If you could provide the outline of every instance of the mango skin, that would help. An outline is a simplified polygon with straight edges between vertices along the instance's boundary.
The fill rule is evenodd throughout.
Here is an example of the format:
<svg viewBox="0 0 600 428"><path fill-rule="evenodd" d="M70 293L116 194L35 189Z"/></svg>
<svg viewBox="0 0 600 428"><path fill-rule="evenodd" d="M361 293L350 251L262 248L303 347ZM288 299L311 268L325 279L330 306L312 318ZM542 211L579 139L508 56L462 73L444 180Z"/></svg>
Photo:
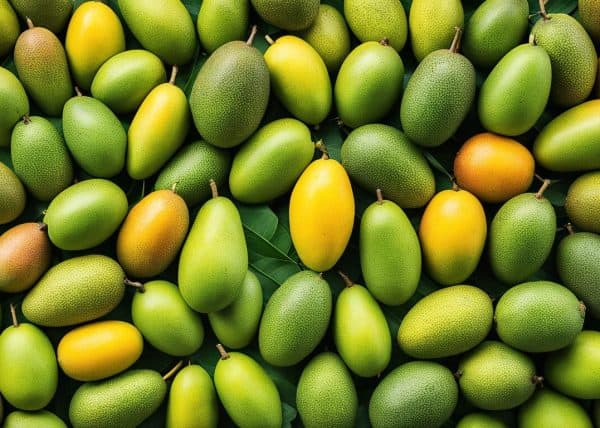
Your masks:
<svg viewBox="0 0 600 428"><path fill-rule="evenodd" d="M198 213L182 249L179 262L178 277L180 291L187 304L198 312L208 313L220 310L231 304L238 296L248 268L248 255L245 237L240 216L236 207L228 198L217 196L204 204Z"/></svg>
<svg viewBox="0 0 600 428"><path fill-rule="evenodd" d="M49 339L38 327L28 323L22 323L17 326L11 326L5 329L0 336L0 369L3 375L0 379L0 391L7 402L18 409L31 411L41 409L49 403L56 392L58 380L58 369L55 352Z"/></svg>
<svg viewBox="0 0 600 428"><path fill-rule="evenodd" d="M316 125L322 122L328 115L332 105L332 87L328 72L325 64L317 52L306 42L298 37L288 35L279 38L270 46L264 54L264 58L269 70L273 92L285 107L293 116L310 125Z"/></svg>
<svg viewBox="0 0 600 428"><path fill-rule="evenodd" d="M118 174L124 168L127 142L127 136L120 121L110 109L100 101L86 96L77 96L66 102L63 111L63 130L66 144L77 163L89 174L94 177L109 178Z"/></svg>
<svg viewBox="0 0 600 428"><path fill-rule="evenodd" d="M476 287L468 285L457 285L438 290L428 295L415 304L407 313L400 324L397 334L397 340L401 350L412 357L422 359L441 358L460 354L473 348L483 341L492 328L493 316L493 310L491 298L483 291Z"/></svg>
<svg viewBox="0 0 600 428"><path fill-rule="evenodd" d="M67 428L67 425L59 417L48 411L44 410L34 412L14 411L7 415L3 427L6 428L33 428L37 427L50 428Z"/></svg>
<svg viewBox="0 0 600 428"><path fill-rule="evenodd" d="M600 233L600 198L598 197L600 190L600 171L593 171L582 175L575 180L570 186L565 201L565 207L568 217L578 229L591 232Z"/></svg>
<svg viewBox="0 0 600 428"><path fill-rule="evenodd" d="M183 243L189 229L189 212L184 200L174 192L170 190L158 190L147 195L130 210L122 225L118 235L116 244L117 258L127 274L137 278L143 278L154 277L165 271L175 259Z"/></svg>
<svg viewBox="0 0 600 428"><path fill-rule="evenodd" d="M308 268L318 272L323 272L332 268L341 257L349 241L354 221L355 204L351 185L348 175L340 163L333 159L320 159L311 163L302 174L295 185L290 198L289 211L290 230L292 241L301 260Z"/></svg>
<svg viewBox="0 0 600 428"><path fill-rule="evenodd" d="M334 95L335 103L340 118L345 125L354 128L383 119L397 101L401 95L404 75L404 66L401 58L393 48L383 42L366 42L358 46L346 57L339 71L334 88Z"/></svg>
<svg viewBox="0 0 600 428"><path fill-rule="evenodd" d="M493 69L482 85L478 102L478 113L480 120L485 128L490 131L509 136L515 136L525 133L533 127L544 111L549 99L552 77L552 70L550 58L543 47L528 44L523 44L513 49L504 56Z"/></svg>
<svg viewBox="0 0 600 428"><path fill-rule="evenodd" d="M66 375L76 380L85 382L90 381L95 381L110 377L127 369L138 360L142 353L143 347L143 339L141 333L131 324L121 321L109 320L88 324L75 328L62 337L57 348L57 357L59 365Z"/></svg>
<svg viewBox="0 0 600 428"><path fill-rule="evenodd" d="M176 285L164 280L155 280L144 284L144 291L135 293L132 301L131 312L133 321L144 337L152 346L169 355L178 356L185 356L193 354L201 347L204 339L204 330L201 318L185 302Z"/></svg>
<svg viewBox="0 0 600 428"><path fill-rule="evenodd" d="M54 33L57 34L61 32L68 21L73 8L73 2L70 0L53 0L49 2L32 0L9 0L15 10L24 20L28 16L36 25L47 28Z"/></svg>
<svg viewBox="0 0 600 428"><path fill-rule="evenodd" d="M228 42L232 41L245 39L247 35L249 18L249 0L206 0L201 3L197 19L196 26L201 44L209 54L219 47Z"/></svg>
<svg viewBox="0 0 600 428"><path fill-rule="evenodd" d="M0 0L0 27L4 28L0 38L0 59L11 52L20 33L20 25L16 14L8 0Z"/></svg>
<svg viewBox="0 0 600 428"><path fill-rule="evenodd" d="M578 0L578 8L580 16L580 21L583 26L596 44L600 44L600 6L593 0Z"/></svg>
<svg viewBox="0 0 600 428"><path fill-rule="evenodd" d="M533 152L537 162L543 167L555 172L567 172L600 169L600 146L596 143L600 137L600 98L585 102L562 113L545 126L536 139L533 146Z"/></svg>
<svg viewBox="0 0 600 428"><path fill-rule="evenodd" d="M312 142L309 128L301 122L295 119L288 118L274 121L261 128L244 144L240 148L234 157L229 177L229 187L233 196L238 200L242 202L255 204L268 202L288 192L293 186L302 172L311 161L314 153L314 146Z"/></svg>
<svg viewBox="0 0 600 428"><path fill-rule="evenodd" d="M536 428L541 426L554 427L568 426L571 428L592 428L593 424L583 407L577 402L548 388L544 388L537 391L532 398L519 409L518 418L518 426L522 428Z"/></svg>
<svg viewBox="0 0 600 428"><path fill-rule="evenodd" d="M582 399L600 399L600 332L591 330L580 332L571 345L547 356L545 360L545 379L557 390L571 397Z"/></svg>
<svg viewBox="0 0 600 428"><path fill-rule="evenodd" d="M344 0L344 15L353 33L361 42L374 41L379 41L384 38L388 38L392 47L397 51L401 51L406 43L408 30L406 12L401 4L393 0Z"/></svg>
<svg viewBox="0 0 600 428"><path fill-rule="evenodd" d="M496 417L491 414L481 412L483 413L471 413L467 415L460 419L455 428L508 428L508 425L501 419Z"/></svg>
<svg viewBox="0 0 600 428"><path fill-rule="evenodd" d="M4 101L0 106L0 147L7 147L10 145L12 129L19 120L24 116L29 114L29 101L26 92L18 78L10 71L0 66L0 96Z"/></svg>
<svg viewBox="0 0 600 428"><path fill-rule="evenodd" d="M89 90L95 74L99 68L106 60L125 49L125 37L123 28L118 17L110 7L99 1L90 1L82 4L77 8L70 19L66 34L65 48L73 78L81 89Z"/></svg>
<svg viewBox="0 0 600 428"><path fill-rule="evenodd" d="M211 376L199 365L188 365L179 371L172 382L169 394L167 409L166 424L166 428L177 428L181 427L198 428L217 428L219 416L218 400Z"/></svg>
<svg viewBox="0 0 600 428"><path fill-rule="evenodd" d="M50 267L52 250L47 233L42 229L42 225L37 223L24 223L13 227L0 235L0 291L7 293L17 293L25 291L32 287L43 274Z"/></svg>
<svg viewBox="0 0 600 428"><path fill-rule="evenodd" d="M24 211L26 204L26 192L20 180L13 171L3 163L0 162L0 186L0 224L10 223L19 217Z"/></svg>
<svg viewBox="0 0 600 428"><path fill-rule="evenodd" d="M117 114L128 114L134 112L153 88L166 81L166 74L164 66L160 58L148 51L139 49L125 51L115 55L102 64L96 73L91 84L91 92L93 97L101 101Z"/></svg>
<svg viewBox="0 0 600 428"><path fill-rule="evenodd" d="M361 219L359 243L360 263L367 288L376 299L385 304L395 306L403 304L411 298L416 291L420 278L422 261L420 244L417 234L404 211L393 202L384 200L375 202L366 209Z"/></svg>
<svg viewBox="0 0 600 428"><path fill-rule="evenodd" d="M48 225L48 232L51 242L60 249L73 251L93 248L108 239L118 228L128 211L128 203L126 195L121 188L112 182L104 179L90 179L75 184L66 189L54 198L48 207L43 221Z"/></svg>
<svg viewBox="0 0 600 428"><path fill-rule="evenodd" d="M236 352L230 352L227 359L220 359L217 363L214 374L214 381L217 394L227 413L236 425L246 428L280 428L282 423L282 407L279 393L274 383L262 367L250 357L242 353Z"/></svg>
<svg viewBox="0 0 600 428"><path fill-rule="evenodd" d="M440 192L430 201L423 214L419 228L419 236L426 266L429 274L437 282L443 285L450 285L460 283L469 277L477 267L485 244L487 233L487 226L485 213L481 204L472 194L464 190L445 190Z"/></svg>
<svg viewBox="0 0 600 428"><path fill-rule="evenodd" d="M319 9L320 0L307 0L303 1L289 0L250 0L254 9L264 21L284 30L293 31L301 30L309 27L316 17Z"/></svg>

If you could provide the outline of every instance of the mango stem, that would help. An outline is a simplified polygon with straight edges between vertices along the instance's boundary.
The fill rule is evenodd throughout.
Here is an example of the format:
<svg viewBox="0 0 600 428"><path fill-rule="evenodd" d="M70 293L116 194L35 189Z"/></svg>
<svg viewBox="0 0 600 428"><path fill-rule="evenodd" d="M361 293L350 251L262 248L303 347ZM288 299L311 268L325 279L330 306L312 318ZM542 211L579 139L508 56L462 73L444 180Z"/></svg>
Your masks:
<svg viewBox="0 0 600 428"><path fill-rule="evenodd" d="M26 125L31 123L30 117L28 115L24 115L22 118L24 124L26 124Z"/></svg>
<svg viewBox="0 0 600 428"><path fill-rule="evenodd" d="M131 286L137 289L140 293L144 293L145 291L145 287L143 283L129 280L128 278L124 278L124 284L128 286Z"/></svg>
<svg viewBox="0 0 600 428"><path fill-rule="evenodd" d="M587 308L583 301L580 301L579 304L579 310L581 314L582 318L585 318L585 313L586 315Z"/></svg>
<svg viewBox="0 0 600 428"><path fill-rule="evenodd" d="M460 48L462 33L462 28L458 27L455 27L455 33L454 38L451 45L449 49L451 53L457 53Z"/></svg>
<svg viewBox="0 0 600 428"><path fill-rule="evenodd" d="M230 358L230 356L225 349L222 344L221 345L220 343L216 345L216 347L219 352L222 361Z"/></svg>
<svg viewBox="0 0 600 428"><path fill-rule="evenodd" d="M535 35L532 33L530 33L529 37L528 42L530 45L535 46L536 44L535 39Z"/></svg>
<svg viewBox="0 0 600 428"><path fill-rule="evenodd" d="M338 273L343 280L347 288L351 288L354 284L352 280L344 273L342 271L338 271Z"/></svg>
<svg viewBox="0 0 600 428"><path fill-rule="evenodd" d="M42 222L41 222L39 223L38 224L38 229L41 231L47 231L48 226L46 226L48 225Z"/></svg>
<svg viewBox="0 0 600 428"><path fill-rule="evenodd" d="M531 382L537 386L540 386L540 388L543 388L544 384L543 385L544 380L544 377L536 375L535 374L532 378Z"/></svg>
<svg viewBox="0 0 600 428"><path fill-rule="evenodd" d="M258 31L257 25L253 25L251 29L251 32L248 39L247 39L246 43L248 46L252 46L256 35Z"/></svg>
<svg viewBox="0 0 600 428"><path fill-rule="evenodd" d="M75 86L74 89L77 96L79 97L83 96L83 95L79 87L77 86Z"/></svg>
<svg viewBox="0 0 600 428"><path fill-rule="evenodd" d="M11 303L10 305L10 309L12 321L14 327L19 327L19 323L17 318L15 305Z"/></svg>
<svg viewBox="0 0 600 428"><path fill-rule="evenodd" d="M457 191L461 190L455 178L452 178L451 183L452 181L452 190Z"/></svg>
<svg viewBox="0 0 600 428"><path fill-rule="evenodd" d="M378 188L376 191L377 201L379 205L383 204L384 201L382 193L382 190Z"/></svg>
<svg viewBox="0 0 600 428"><path fill-rule="evenodd" d="M547 179L545 179L541 187L535 196L537 199L541 199L542 198L544 193L551 184L551 180Z"/></svg>
<svg viewBox="0 0 600 428"><path fill-rule="evenodd" d="M545 7L547 0L539 0L540 12L540 13L544 20L545 21L549 20L550 18L547 13Z"/></svg>
<svg viewBox="0 0 600 428"><path fill-rule="evenodd" d="M173 64L169 81L169 84L174 85L175 85L175 81L177 76L178 70L178 66L174 65Z"/></svg>
<svg viewBox="0 0 600 428"><path fill-rule="evenodd" d="M273 45L275 43L273 39L272 39L269 34L265 35L265 39L269 45Z"/></svg>
<svg viewBox="0 0 600 428"><path fill-rule="evenodd" d="M178 182L174 182L171 187L171 191L176 194L177 192L176 193L176 188L178 184Z"/></svg>
<svg viewBox="0 0 600 428"><path fill-rule="evenodd" d="M573 225L569 222L564 226L568 233L571 235L575 233L574 230Z"/></svg>
<svg viewBox="0 0 600 428"><path fill-rule="evenodd" d="M217 185L214 179L210 179L209 181L210 189L211 187L212 198L216 198L219 196L218 191Z"/></svg>
<svg viewBox="0 0 600 428"><path fill-rule="evenodd" d="M385 37L378 42L383 46L389 46L389 39L386 37Z"/></svg>
<svg viewBox="0 0 600 428"><path fill-rule="evenodd" d="M315 147L322 152L322 159L326 160L329 159L329 154L326 146L322 139L315 143Z"/></svg>
<svg viewBox="0 0 600 428"><path fill-rule="evenodd" d="M166 381L172 377L182 366L184 364L183 360L180 360L172 369L163 376L163 380Z"/></svg>
<svg viewBox="0 0 600 428"><path fill-rule="evenodd" d="M32 20L28 17L26 17L26 21L28 29L30 29L34 28L34 24Z"/></svg>

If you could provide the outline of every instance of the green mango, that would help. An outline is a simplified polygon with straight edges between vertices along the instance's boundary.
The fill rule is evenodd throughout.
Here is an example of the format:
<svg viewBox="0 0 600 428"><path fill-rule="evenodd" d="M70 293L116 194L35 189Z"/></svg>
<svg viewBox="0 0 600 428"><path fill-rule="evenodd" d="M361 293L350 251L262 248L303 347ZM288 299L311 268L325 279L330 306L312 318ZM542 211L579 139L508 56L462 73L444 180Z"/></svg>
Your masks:
<svg viewBox="0 0 600 428"><path fill-rule="evenodd" d="M568 216L572 223L579 229L591 232L600 233L600 171L585 173L579 177L570 185L565 201L565 208Z"/></svg>
<svg viewBox="0 0 600 428"><path fill-rule="evenodd" d="M360 285L354 284L345 276L346 287L339 295L336 302L333 324L333 331L334 341L338 352L345 363L354 373L362 377L371 377L379 375L385 370L391 360L391 336L386 319L378 304L366 288Z"/></svg>
<svg viewBox="0 0 600 428"><path fill-rule="evenodd" d="M229 152L218 148L203 141L198 141L184 145L162 169L155 183L154 190L172 189L175 184L177 194L183 198L190 207L206 201L211 197L211 187L207 185L211 179L215 181L218 187L224 187L230 170L231 162L231 156Z"/></svg>
<svg viewBox="0 0 600 428"><path fill-rule="evenodd" d="M550 254L554 241L557 222L555 211L549 200L543 197L541 193L526 193L514 197L503 204L496 214L490 225L489 238L489 254L492 271L497 278L508 284L515 284L524 281L540 269Z"/></svg>
<svg viewBox="0 0 600 428"><path fill-rule="evenodd" d="M533 146L533 153L537 163L547 169L559 172L567 172L600 169L600 145L596 143L600 138L600 98L585 102L562 113L549 122L538 135Z"/></svg>
<svg viewBox="0 0 600 428"><path fill-rule="evenodd" d="M110 258L102 255L86 255L71 258L61 262L49 269L38 282L26 295L22 304L22 312L28 320L40 326L57 327L73 325L93 320L105 315L114 309L121 301L125 292L125 286L123 280L126 274L117 262Z"/></svg>
<svg viewBox="0 0 600 428"><path fill-rule="evenodd" d="M365 284L371 293L376 299L385 304L395 306L403 304L413 296L416 290L420 279L422 262L420 243L416 232L407 216L401 208L393 202L381 199L371 204L364 212L361 219L359 240L360 263ZM397 256L402 253L402 257Z"/></svg>
<svg viewBox="0 0 600 428"><path fill-rule="evenodd" d="M146 2L140 2L136 0L118 0L118 6L124 20L131 31L144 48L154 53L169 65L184 65L191 61L196 49L196 34L192 18L185 6L180 0L165 0Z"/></svg>
<svg viewBox="0 0 600 428"><path fill-rule="evenodd" d="M531 400L526 403L519 409L518 416L518 428L560 427L579 428L593 428L590 418L584 409L579 403L560 394L548 388L544 388L536 392Z"/></svg>
<svg viewBox="0 0 600 428"><path fill-rule="evenodd" d="M16 174L21 180L29 192L37 199L41 201L50 201L73 182L73 166L68 150L62 137L53 124L43 117L34 116L26 117L14 127L11 138L11 160Z"/></svg>
<svg viewBox="0 0 600 428"><path fill-rule="evenodd" d="M394 0L344 0L344 14L349 26L356 37L362 42L375 41L377 42L385 38L389 40L390 45L397 51L401 51L406 43L408 31L406 13L401 3Z"/></svg>
<svg viewBox="0 0 600 428"><path fill-rule="evenodd" d="M260 353L264 360L272 365L283 367L295 365L309 355L323 339L330 321L332 306L332 296L328 283L317 273L310 271L301 271L289 277L272 295L267 303L259 326L258 341Z"/></svg>
<svg viewBox="0 0 600 428"><path fill-rule="evenodd" d="M431 53L438 50L447 48L451 43L455 34L455 27L464 28L464 11L460 0L414 0L411 4L409 15L409 29L412 49L417 61L421 61ZM441 92L439 96L452 96L446 92Z"/></svg>
<svg viewBox="0 0 600 428"><path fill-rule="evenodd" d="M77 163L89 174L95 177L109 178L115 176L122 170L125 163L125 157L127 141L127 136L120 121L110 109L100 101L86 96L78 96L68 100L63 109L63 130L66 144Z"/></svg>
<svg viewBox="0 0 600 428"><path fill-rule="evenodd" d="M0 66L0 97L4 101L0 105L0 147L9 147L11 139L11 133L16 123L24 116L29 115L29 101L26 92L18 78L10 71Z"/></svg>
<svg viewBox="0 0 600 428"><path fill-rule="evenodd" d="M263 308L263 293L261 285L255 274L248 270L244 279L240 293L236 299L227 307L219 311L209 313L208 317L212 330L219 341L229 348L234 349L238 349L243 348L249 344L255 336L257 331Z"/></svg>
<svg viewBox="0 0 600 428"><path fill-rule="evenodd" d="M578 0L578 9L581 23L596 44L600 44L600 5L594 0Z"/></svg>
<svg viewBox="0 0 600 428"><path fill-rule="evenodd" d="M386 38L379 42L365 42L354 49L345 59L338 74L334 89L334 99L340 119L347 126L354 128L383 119L399 99L401 95L404 75L404 66L402 60L398 54L388 43Z"/></svg>
<svg viewBox="0 0 600 428"><path fill-rule="evenodd" d="M204 338L204 330L200 316L187 306L176 285L164 280L156 280L143 284L143 290L134 294L131 306L131 314L133 322L148 342L154 347L166 354L176 356L186 356L195 353L202 345Z"/></svg>
<svg viewBox="0 0 600 428"><path fill-rule="evenodd" d="M0 161L0 224L10 223L20 216L24 210L26 205L26 193L22 183L12 170Z"/></svg>
<svg viewBox="0 0 600 428"><path fill-rule="evenodd" d="M598 59L593 42L581 24L572 16L562 13L548 14L544 12L531 31L536 43L547 51L552 64L552 85L550 98L553 103L560 107L571 107L581 103L587 99L591 93L595 83Z"/></svg>
<svg viewBox="0 0 600 428"><path fill-rule="evenodd" d="M510 428L504 421L497 417L491 414L487 413L470 413L459 420L455 428Z"/></svg>
<svg viewBox="0 0 600 428"><path fill-rule="evenodd" d="M23 19L29 18L37 25L48 29L56 34L61 32L69 20L73 7L73 0L10 0L11 4Z"/></svg>
<svg viewBox="0 0 600 428"><path fill-rule="evenodd" d="M111 378L102 381L85 383L76 390L72 397L69 408L69 417L73 428L133 428L138 426L158 409L163 401L167 391L166 383L160 374L155 371L146 369L130 370Z"/></svg>
<svg viewBox="0 0 600 428"><path fill-rule="evenodd" d="M67 428L67 426L57 415L45 410L42 410L34 412L13 411L7 416L4 422L3 428Z"/></svg>
<svg viewBox="0 0 600 428"><path fill-rule="evenodd" d="M358 404L357 392L350 373L339 356L331 352L324 352L314 357L304 368L298 382L296 397L296 406L304 427L309 428L319 428L323 427L338 428L355 427Z"/></svg>
<svg viewBox="0 0 600 428"><path fill-rule="evenodd" d="M433 172L422 152L399 130L391 126L380 124L369 124L356 129L350 133L342 146L341 155L342 163L352 180L369 192L375 192L378 188L388 198L403 208L419 208L425 205L431 198L435 191L435 182Z"/></svg>
<svg viewBox="0 0 600 428"><path fill-rule="evenodd" d="M11 52L20 33L20 26L16 14L8 0L0 0L0 27L4 29L0 35L0 58L2 58Z"/></svg>
<svg viewBox="0 0 600 428"><path fill-rule="evenodd" d="M230 41L241 40L245 39L247 35L249 18L249 10L250 8L248 0L204 0L201 4L197 19L196 25L200 41L202 45L208 53L211 53L221 46Z"/></svg>
<svg viewBox="0 0 600 428"><path fill-rule="evenodd" d="M572 343L582 329L585 315L585 308L573 293L558 283L547 281L532 281L514 286L504 293L497 304L494 317L496 324L496 330L501 340L510 346L519 350L533 353L554 351L565 347Z"/></svg>
<svg viewBox="0 0 600 428"><path fill-rule="evenodd" d="M234 147L240 144L256 131L265 113L269 98L270 88L269 71L262 54L252 46L254 31L247 42L235 41L227 43L216 50L205 62L197 75L189 98L189 102L194 122L198 131L206 141L218 147L227 148ZM230 88L237 88L233 92Z"/></svg>
<svg viewBox="0 0 600 428"><path fill-rule="evenodd" d="M285 30L293 31L302 30L310 26L317 16L320 0L251 0L252 5L260 17L268 23Z"/></svg>
<svg viewBox="0 0 600 428"><path fill-rule="evenodd" d="M121 188L112 182L105 179L89 179L70 186L54 198L48 207L43 221L48 227L48 232L51 242L60 249L73 251L93 248L108 239L118 228L128 212L128 203L126 195Z"/></svg>
<svg viewBox="0 0 600 428"><path fill-rule="evenodd" d="M178 277L180 291L186 303L196 311L206 313L218 311L231 304L239 296L248 267L248 255L242 223L238 210L229 198L218 196L213 182L213 198L203 205L197 215L182 249L179 262Z"/></svg>
<svg viewBox="0 0 600 428"><path fill-rule="evenodd" d="M580 399L600 399L600 332L592 330L580 332L571 345L548 355L545 360L545 378L552 387L569 396Z"/></svg>
<svg viewBox="0 0 600 428"><path fill-rule="evenodd" d="M597 289L597 280L600 276L600 235L587 232L580 232L571 234L563 239L558 246L556 252L556 263L558 273L564 285L568 288L585 303L588 312L592 317L600 319L600 295Z"/></svg>
<svg viewBox="0 0 600 428"><path fill-rule="evenodd" d="M282 424L282 406L279 393L273 381L261 366L250 357L242 353L236 352L227 353L221 348L222 357L217 363L214 374L214 381L217 394L227 413L236 425L242 428L280 428Z"/></svg>
<svg viewBox="0 0 600 428"><path fill-rule="evenodd" d="M217 395L211 378L207 372L199 365L189 365L178 372L173 381L170 389L167 409L166 424L166 428L177 428L181 427L192 428L216 428L218 424L219 412Z"/></svg>
<svg viewBox="0 0 600 428"><path fill-rule="evenodd" d="M486 0L479 5L467 23L463 43L463 49L466 57L470 59L476 67L490 69L500 61L502 57L519 44L523 39L528 28L529 3L525 0Z"/></svg>
<svg viewBox="0 0 600 428"><path fill-rule="evenodd" d="M531 129L542 115L549 100L552 77L552 70L549 56L542 47L529 43L518 46L507 53L493 69L484 82L481 88L478 103L478 112L481 123L488 130L502 135L513 136L521 135Z"/></svg>
<svg viewBox="0 0 600 428"><path fill-rule="evenodd" d="M139 106L152 89L162 83L166 82L167 78L164 66L160 58L148 51L139 49L123 51L115 55L102 64L94 76L91 86L91 95L105 104L116 114L126 114L133 113Z"/></svg>
<svg viewBox="0 0 600 428"><path fill-rule="evenodd" d="M440 427L450 418L458 402L458 388L451 371L438 363L423 361L413 361L403 364L395 369L379 382L372 395L369 404L369 419L373 428L417 428Z"/></svg>
<svg viewBox="0 0 600 428"><path fill-rule="evenodd" d="M440 289L424 297L413 306L403 318L397 333L397 340L401 350L410 357L423 359L440 358L461 354L473 348L483 341L492 328L493 310L491 298L481 289L468 285L458 285Z"/></svg>
<svg viewBox="0 0 600 428"><path fill-rule="evenodd" d="M309 128L297 119L288 118L273 121L261 128L245 143L241 147L234 157L229 177L229 187L233 196L238 200L242 202L255 204L268 202L290 191L293 186L303 171L313 159L314 149Z"/></svg>
<svg viewBox="0 0 600 428"><path fill-rule="evenodd" d="M350 34L343 15L333 6L326 4L320 4L318 14L311 26L296 34L310 44L316 50L323 60L330 73L336 73L349 52L351 47Z"/></svg>

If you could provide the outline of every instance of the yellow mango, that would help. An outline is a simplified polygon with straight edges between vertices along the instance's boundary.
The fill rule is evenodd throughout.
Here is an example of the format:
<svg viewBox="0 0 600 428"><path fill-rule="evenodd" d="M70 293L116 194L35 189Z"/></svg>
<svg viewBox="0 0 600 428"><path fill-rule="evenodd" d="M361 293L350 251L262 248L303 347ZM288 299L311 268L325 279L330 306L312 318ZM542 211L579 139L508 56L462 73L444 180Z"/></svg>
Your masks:
<svg viewBox="0 0 600 428"><path fill-rule="evenodd" d="M112 9L100 1L88 1L80 5L73 14L69 23L66 34L65 47L71 71L75 81L80 88L89 90L93 79L97 71L105 61L116 54L125 50L125 37L123 28L118 17Z"/></svg>
<svg viewBox="0 0 600 428"><path fill-rule="evenodd" d="M355 205L351 184L347 173L340 163L324 154L322 158L311 163L305 170L298 180L292 192L289 208L290 231L293 243L302 262L309 268L319 273L331 269L341 257L349 241L354 223Z"/></svg>
<svg viewBox="0 0 600 428"><path fill-rule="evenodd" d="M439 283L445 285L451 285L461 283L471 275L477 266L483 250L487 233L487 224L484 210L478 199L466 190L444 190L435 195L429 203L424 212L420 224L419 235L426 265L430 276Z"/></svg>
<svg viewBox="0 0 600 428"><path fill-rule="evenodd" d="M109 320L96 322L78 327L68 332L61 340L58 345L57 352L58 363L66 375L78 381L95 381L112 376L125 370L135 363L141 355L143 350L143 339L141 334L135 326L126 322Z"/></svg>

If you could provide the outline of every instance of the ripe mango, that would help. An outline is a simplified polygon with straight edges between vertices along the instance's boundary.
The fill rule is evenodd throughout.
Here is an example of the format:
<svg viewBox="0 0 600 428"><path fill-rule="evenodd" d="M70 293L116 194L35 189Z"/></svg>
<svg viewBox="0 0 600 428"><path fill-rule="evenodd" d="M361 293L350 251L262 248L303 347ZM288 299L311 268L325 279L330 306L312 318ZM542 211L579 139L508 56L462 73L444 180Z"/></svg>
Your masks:
<svg viewBox="0 0 600 428"><path fill-rule="evenodd" d="M203 343L204 337L204 330L200 316L191 309L185 302L176 285L164 280L155 280L144 284L133 297L131 308L131 313L133 321L144 337L152 346L167 354L177 356L186 356L195 353Z"/></svg>
<svg viewBox="0 0 600 428"><path fill-rule="evenodd" d="M127 369L138 360L142 353L143 347L143 338L139 331L132 325L126 322L109 320L96 322L77 327L62 337L57 348L57 357L59 365L66 375L76 380L85 382L90 381L95 381L110 377Z"/></svg>
<svg viewBox="0 0 600 428"><path fill-rule="evenodd" d="M21 215L25 208L26 204L26 193L22 183L12 170L0 161L0 224L10 223Z"/></svg>
<svg viewBox="0 0 600 428"><path fill-rule="evenodd" d="M600 172L589 172L578 177L570 186L565 201L565 208L569 218L579 229L591 232L600 233Z"/></svg>
<svg viewBox="0 0 600 428"><path fill-rule="evenodd" d="M443 285L450 285L460 283L469 277L477 267L486 241L487 227L485 213L481 204L472 194L465 190L442 190L429 202L423 214L419 228L419 234L425 262L428 272L435 281Z"/></svg>
<svg viewBox="0 0 600 428"><path fill-rule="evenodd" d="M57 34L61 32L68 21L73 7L73 2L70 0L10 0L11 4L23 19L30 18L36 25L47 28L54 33Z"/></svg>
<svg viewBox="0 0 600 428"><path fill-rule="evenodd" d="M250 5L248 0L206 0L201 3L196 25L200 42L207 52L211 53L218 48L228 42L238 40L243 40L247 35Z"/></svg>
<svg viewBox="0 0 600 428"><path fill-rule="evenodd" d="M14 411L9 414L4 421L3 428L32 428L36 427L51 428L67 428L67 426L59 417L48 411L44 410L33 412Z"/></svg>
<svg viewBox="0 0 600 428"><path fill-rule="evenodd" d="M349 241L353 226L355 209L353 193L349 177L340 163L324 154L323 158L312 162L304 171L296 183L291 195L289 209L290 233L295 248L302 262L309 268L319 273L331 269L341 257Z"/></svg>
<svg viewBox="0 0 600 428"><path fill-rule="evenodd" d="M258 14L264 21L282 29L290 31L302 30L310 26L317 16L320 0L251 0L252 5Z"/></svg>
<svg viewBox="0 0 600 428"><path fill-rule="evenodd" d="M518 426L521 428L556 427L568 426L570 428L592 428L593 424L583 407L575 401L547 388L539 390L532 398L520 408L518 415Z"/></svg>
<svg viewBox="0 0 600 428"><path fill-rule="evenodd" d="M301 122L295 119L288 118L273 121L261 128L244 144L240 148L234 157L229 177L229 187L233 196L239 201L247 203L263 203L268 202L288 192L293 186L302 172L313 159L314 149L309 128Z"/></svg>
<svg viewBox="0 0 600 428"><path fill-rule="evenodd" d="M332 86L325 63L314 48L298 37L287 35L277 39L264 53L264 58L269 70L272 88L275 95L292 115L304 122L311 125L320 124L328 115L332 105Z"/></svg>
<svg viewBox="0 0 600 428"><path fill-rule="evenodd" d="M344 14L349 26L356 37L362 42L375 41L377 42L385 38L389 40L390 45L397 51L401 51L405 45L408 31L406 13L401 3L394 0L344 0Z"/></svg>
<svg viewBox="0 0 600 428"><path fill-rule="evenodd" d="M99 1L88 1L81 4L75 11L70 19L65 38L65 48L71 71L76 84L82 89L89 90L93 79L100 66L111 57L125 50L125 37L123 28L116 13L107 5Z"/></svg>
<svg viewBox="0 0 600 428"><path fill-rule="evenodd" d="M11 52L20 33L20 26L15 11L7 0L0 0L0 27L4 28L0 36L0 59Z"/></svg>
<svg viewBox="0 0 600 428"><path fill-rule="evenodd" d="M12 130L17 122L24 116L29 114L29 101L26 92L18 78L10 71L0 66L0 96L4 101L0 106L0 147L8 147L10 144Z"/></svg>
<svg viewBox="0 0 600 428"><path fill-rule="evenodd" d="M123 190L112 182L105 179L91 179L82 181L67 188L54 198L48 207L43 221L48 227L48 232L51 242L60 249L73 251L93 248L106 240L116 231L127 214L128 208L127 198Z"/></svg>
<svg viewBox="0 0 600 428"><path fill-rule="evenodd" d="M13 227L0 235L0 291L7 293L17 293L27 290L32 287L51 265L51 245L43 225L38 223L24 223Z"/></svg>
<svg viewBox="0 0 600 428"><path fill-rule="evenodd" d="M397 338L401 351L414 358L426 359L447 357L460 354L473 348L483 341L490 331L492 327L493 310L491 298L483 291L476 287L468 285L457 285L438 290L426 296L415 304L404 317L398 329Z"/></svg>
<svg viewBox="0 0 600 428"><path fill-rule="evenodd" d="M127 274L136 278L145 278L157 276L166 270L176 257L188 232L189 222L189 212L184 200L172 190L158 190L147 195L131 209L124 221L119 232L116 245L117 257L119 262Z"/></svg>

